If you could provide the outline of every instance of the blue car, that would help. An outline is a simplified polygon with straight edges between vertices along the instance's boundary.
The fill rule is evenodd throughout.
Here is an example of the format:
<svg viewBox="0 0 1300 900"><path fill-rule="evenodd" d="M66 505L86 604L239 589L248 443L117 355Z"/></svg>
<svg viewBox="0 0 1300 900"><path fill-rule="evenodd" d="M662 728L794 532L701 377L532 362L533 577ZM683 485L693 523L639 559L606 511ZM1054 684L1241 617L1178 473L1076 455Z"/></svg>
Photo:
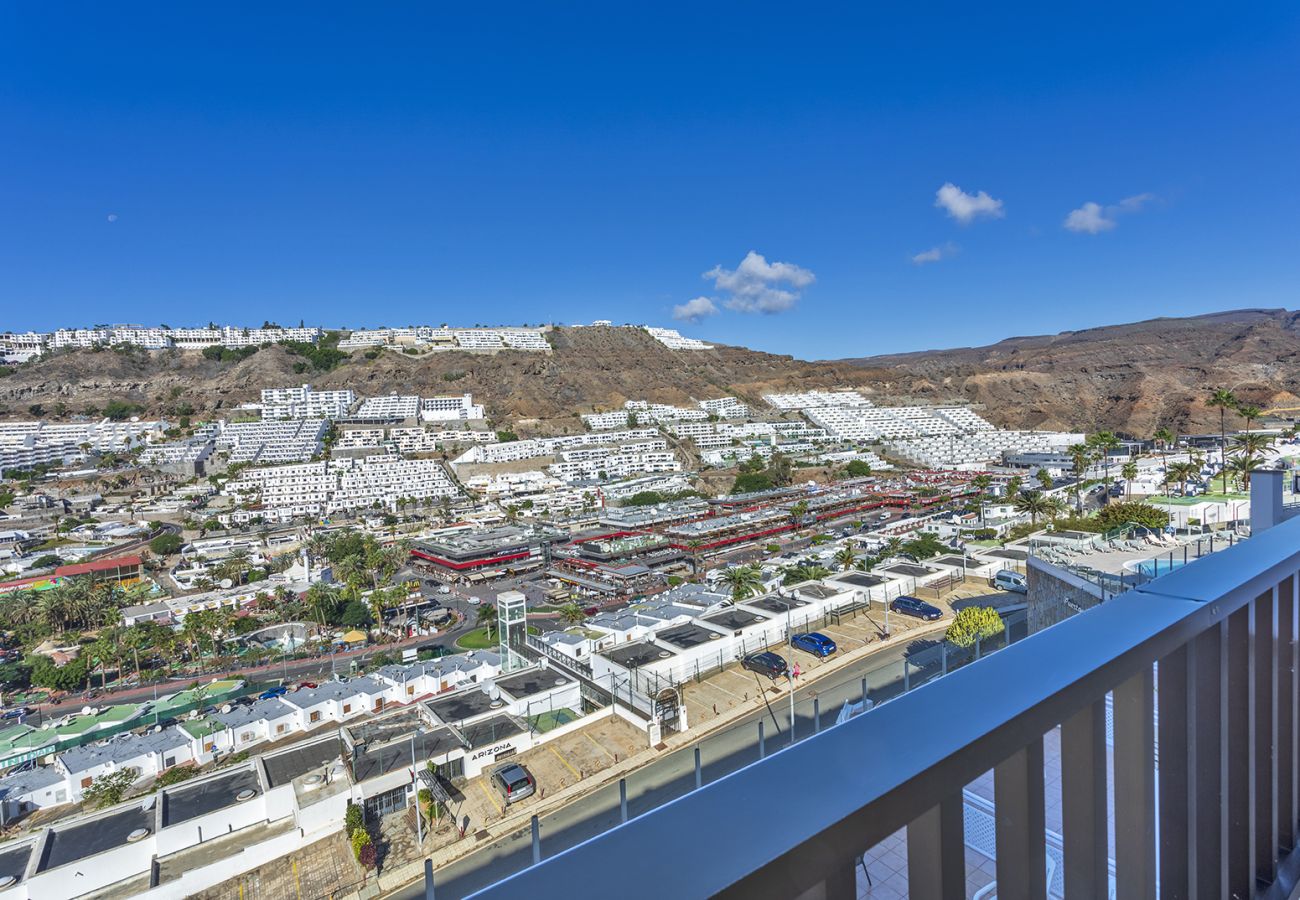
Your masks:
<svg viewBox="0 0 1300 900"><path fill-rule="evenodd" d="M790 639L791 647L805 651L819 657L826 657L836 652L837 647L834 641L821 633L812 633L800 633L792 635Z"/></svg>
<svg viewBox="0 0 1300 900"><path fill-rule="evenodd" d="M263 691L259 696L258 700L264 700L271 699L285 695L287 692L287 688L283 686L277 686Z"/></svg>

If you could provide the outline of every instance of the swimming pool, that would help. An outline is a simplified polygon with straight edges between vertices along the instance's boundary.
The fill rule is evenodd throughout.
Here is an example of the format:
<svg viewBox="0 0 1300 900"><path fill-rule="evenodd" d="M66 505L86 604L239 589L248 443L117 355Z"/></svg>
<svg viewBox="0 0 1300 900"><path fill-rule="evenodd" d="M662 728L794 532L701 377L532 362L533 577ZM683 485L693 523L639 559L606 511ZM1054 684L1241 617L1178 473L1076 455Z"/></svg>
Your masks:
<svg viewBox="0 0 1300 900"><path fill-rule="evenodd" d="M1128 572L1141 575L1145 578L1150 579L1168 574L1187 564L1184 560L1176 558L1172 560L1166 557L1157 557L1150 559L1133 561L1124 564L1124 569Z"/></svg>

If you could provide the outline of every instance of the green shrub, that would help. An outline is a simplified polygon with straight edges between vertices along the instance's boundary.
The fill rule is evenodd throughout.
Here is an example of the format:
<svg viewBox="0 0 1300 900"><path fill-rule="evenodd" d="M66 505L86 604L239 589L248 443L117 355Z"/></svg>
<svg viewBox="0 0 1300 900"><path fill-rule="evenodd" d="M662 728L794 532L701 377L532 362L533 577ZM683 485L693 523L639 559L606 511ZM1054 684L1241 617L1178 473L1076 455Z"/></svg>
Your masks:
<svg viewBox="0 0 1300 900"><path fill-rule="evenodd" d="M1003 631L1004 625L1001 618L995 610L989 607L968 607L959 611L947 630L945 637L947 641L960 648L965 648L975 645L977 641L989 638Z"/></svg>
<svg viewBox="0 0 1300 900"><path fill-rule="evenodd" d="M1168 513L1155 507L1148 503L1134 500L1110 503L1100 510L1096 517L1104 531L1130 523L1153 529L1161 529L1169 523Z"/></svg>
<svg viewBox="0 0 1300 900"><path fill-rule="evenodd" d="M158 556L168 556L180 550L184 543L183 539L180 535L171 533L166 533L153 538L149 543L150 550Z"/></svg>
<svg viewBox="0 0 1300 900"><path fill-rule="evenodd" d="M182 782L194 777L198 774L198 767L192 763L187 763L164 770L157 778L155 784L159 787L164 787Z"/></svg>
<svg viewBox="0 0 1300 900"><path fill-rule="evenodd" d="M371 837L367 830L363 827L358 827L350 834L350 844L355 855L359 860L363 848L371 845L372 841Z"/></svg>
<svg viewBox="0 0 1300 900"><path fill-rule="evenodd" d="M364 820L363 812L360 806L349 801L345 811L345 832L350 835L354 834L357 830L362 828Z"/></svg>

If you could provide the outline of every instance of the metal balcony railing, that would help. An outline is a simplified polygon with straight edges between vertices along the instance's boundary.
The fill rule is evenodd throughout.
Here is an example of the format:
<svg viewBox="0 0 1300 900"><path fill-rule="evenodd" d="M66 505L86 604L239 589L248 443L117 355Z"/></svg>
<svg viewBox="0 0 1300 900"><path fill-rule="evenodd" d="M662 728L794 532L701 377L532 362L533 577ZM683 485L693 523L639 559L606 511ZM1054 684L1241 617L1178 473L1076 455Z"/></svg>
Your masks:
<svg viewBox="0 0 1300 900"><path fill-rule="evenodd" d="M845 898L857 898L855 864L864 851L905 826L909 893L916 898L963 898L967 896L962 789L985 772L994 771L997 897L1007 900L1047 896L1043 735L1060 725L1062 884L1065 898L1168 898L1288 897L1297 882L1298 736L1297 628L1300 624L1300 520L1291 520L1134 590L761 760L499 882L475 895L482 898L599 897ZM1108 694L1113 701L1113 751L1108 754L1105 722Z"/></svg>

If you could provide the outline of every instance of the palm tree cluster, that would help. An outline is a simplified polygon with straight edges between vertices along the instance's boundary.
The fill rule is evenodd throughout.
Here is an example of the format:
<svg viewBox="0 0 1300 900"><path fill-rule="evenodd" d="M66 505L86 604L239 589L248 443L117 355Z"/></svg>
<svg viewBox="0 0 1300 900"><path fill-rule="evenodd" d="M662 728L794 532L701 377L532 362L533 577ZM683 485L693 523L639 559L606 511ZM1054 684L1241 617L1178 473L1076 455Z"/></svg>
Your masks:
<svg viewBox="0 0 1300 900"><path fill-rule="evenodd" d="M1263 410L1258 406L1243 402L1229 389L1219 389L1214 391L1206 402L1207 407L1219 410L1222 462L1222 491L1227 492L1229 474L1233 475L1245 489L1249 487L1251 473L1262 465L1262 455L1273 447L1267 435L1251 432L1251 424L1263 415ZM1235 437L1230 447L1226 432L1226 414L1233 411L1245 421L1245 434Z"/></svg>

